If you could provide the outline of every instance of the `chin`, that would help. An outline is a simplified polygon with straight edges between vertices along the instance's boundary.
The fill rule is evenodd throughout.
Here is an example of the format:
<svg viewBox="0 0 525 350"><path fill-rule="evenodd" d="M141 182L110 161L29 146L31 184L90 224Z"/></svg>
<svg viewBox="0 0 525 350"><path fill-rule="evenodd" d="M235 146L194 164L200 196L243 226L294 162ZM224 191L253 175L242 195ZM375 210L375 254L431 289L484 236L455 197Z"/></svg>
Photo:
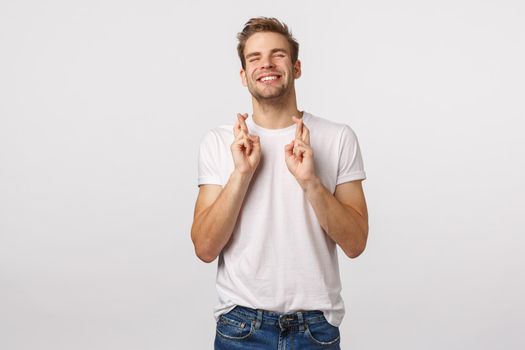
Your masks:
<svg viewBox="0 0 525 350"><path fill-rule="evenodd" d="M251 95L260 103L273 104L280 103L280 102L285 100L285 99L284 95L270 95L266 96L262 95Z"/></svg>
<svg viewBox="0 0 525 350"><path fill-rule="evenodd" d="M268 99L272 99L276 98L283 97L287 94L287 91L284 89L280 89L276 91L264 91L256 90L254 95L264 99L264 98Z"/></svg>

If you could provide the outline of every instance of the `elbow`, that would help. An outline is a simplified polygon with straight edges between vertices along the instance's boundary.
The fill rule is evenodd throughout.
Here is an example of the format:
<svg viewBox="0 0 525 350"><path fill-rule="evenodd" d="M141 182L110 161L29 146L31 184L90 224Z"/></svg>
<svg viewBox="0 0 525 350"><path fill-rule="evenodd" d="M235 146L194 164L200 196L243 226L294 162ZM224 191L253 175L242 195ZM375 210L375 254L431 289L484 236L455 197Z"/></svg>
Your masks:
<svg viewBox="0 0 525 350"><path fill-rule="evenodd" d="M208 245L194 240L193 243L194 243L195 253L198 258L202 261L206 263L210 263L214 261L216 259L218 255L213 253L208 247Z"/></svg>
<svg viewBox="0 0 525 350"><path fill-rule="evenodd" d="M360 256L364 251L366 247L366 239L364 239L364 240L345 250L344 251L347 256L351 259L354 259Z"/></svg>
<svg viewBox="0 0 525 350"><path fill-rule="evenodd" d="M363 253L364 249L364 248L362 249L354 249L350 251L346 252L345 250L345 254L351 259L354 259L358 257Z"/></svg>
<svg viewBox="0 0 525 350"><path fill-rule="evenodd" d="M206 263L210 263L214 261L216 259L217 255L211 254L210 253L206 251L201 249L201 250L196 249L196 254L198 258L202 261Z"/></svg>

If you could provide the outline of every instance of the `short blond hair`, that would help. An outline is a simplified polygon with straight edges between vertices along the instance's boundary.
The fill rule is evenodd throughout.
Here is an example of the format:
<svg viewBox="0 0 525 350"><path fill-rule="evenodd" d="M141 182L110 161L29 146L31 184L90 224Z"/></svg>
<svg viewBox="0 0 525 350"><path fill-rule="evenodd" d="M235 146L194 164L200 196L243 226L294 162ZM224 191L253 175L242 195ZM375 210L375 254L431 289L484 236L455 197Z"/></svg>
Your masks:
<svg viewBox="0 0 525 350"><path fill-rule="evenodd" d="M299 44L292 34L287 25L275 18L263 17L258 17L249 19L246 23L243 30L237 34L238 44L237 49L243 70L246 68L246 63L244 55L244 50L246 42L250 36L258 32L272 32L281 34L286 38L290 46L290 52L293 65L297 61L299 52Z"/></svg>

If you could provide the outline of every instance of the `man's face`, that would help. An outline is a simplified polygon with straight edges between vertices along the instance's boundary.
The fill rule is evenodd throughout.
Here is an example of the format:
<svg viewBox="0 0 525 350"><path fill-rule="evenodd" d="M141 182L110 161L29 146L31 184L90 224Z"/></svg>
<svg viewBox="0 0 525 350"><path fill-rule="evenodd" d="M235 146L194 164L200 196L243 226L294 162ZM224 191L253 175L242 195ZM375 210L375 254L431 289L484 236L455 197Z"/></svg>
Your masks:
<svg viewBox="0 0 525 350"><path fill-rule="evenodd" d="M256 100L260 101L276 101L287 95L294 87L294 79L300 78L301 72L300 62L298 59L293 66L291 59L290 45L284 36L278 33L268 32L260 32L252 35L246 42L244 50L244 55L246 63L246 68L240 71L241 79L244 86L247 86L249 91Z"/></svg>

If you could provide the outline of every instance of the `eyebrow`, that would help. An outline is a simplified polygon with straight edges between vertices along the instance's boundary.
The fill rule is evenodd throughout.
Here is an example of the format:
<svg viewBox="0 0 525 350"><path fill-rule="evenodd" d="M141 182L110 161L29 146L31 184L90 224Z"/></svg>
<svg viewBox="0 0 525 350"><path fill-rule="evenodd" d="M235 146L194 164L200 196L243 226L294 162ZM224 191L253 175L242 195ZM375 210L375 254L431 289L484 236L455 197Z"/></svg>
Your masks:
<svg viewBox="0 0 525 350"><path fill-rule="evenodd" d="M255 56L259 56L262 54L259 52L251 52L245 56L245 59L249 59L251 57ZM276 52L282 52L287 54L288 53L287 50L286 50L282 48L275 48L271 50L270 53L272 53L272 54Z"/></svg>

